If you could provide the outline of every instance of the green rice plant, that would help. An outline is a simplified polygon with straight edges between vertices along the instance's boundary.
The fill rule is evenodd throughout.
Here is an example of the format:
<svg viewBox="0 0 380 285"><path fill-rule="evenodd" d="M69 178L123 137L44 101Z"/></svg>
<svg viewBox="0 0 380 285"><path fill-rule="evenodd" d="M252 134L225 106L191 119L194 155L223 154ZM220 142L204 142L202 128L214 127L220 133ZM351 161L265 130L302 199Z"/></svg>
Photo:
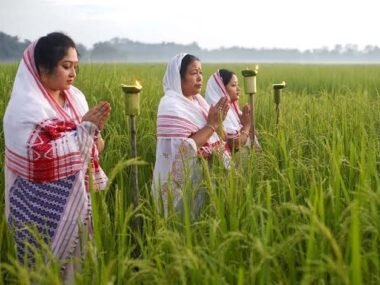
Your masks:
<svg viewBox="0 0 380 285"><path fill-rule="evenodd" d="M103 133L107 145L101 156L101 164L111 180L106 191L91 194L94 228L93 240L88 241L82 267L75 277L77 284L355 284L380 284L380 94L380 70L378 65L291 65L262 64L257 78L256 111L256 126L262 148L260 152L241 151L234 154L234 166L226 172L217 160L209 164L204 161L202 188L206 194L206 200L197 218L191 216L191 201L195 191L188 180L183 188L184 204L183 215L172 210L166 219L151 195L152 174L155 160L156 139L155 135L157 107L163 94L162 79L166 66L162 64L83 64L75 84L87 97L90 106L101 100L108 100L112 106L112 115ZM32 271L21 262L17 261L12 232L7 225L5 215L0 215L0 284L60 284L60 275L57 263L46 264L43 253ZM137 147L138 159L131 160L129 121L124 112L124 99L120 84L133 82L139 80L143 87L141 94L141 112L137 119ZM4 113L17 67L16 65L0 65L0 114ZM218 68L227 68L236 72L242 86L243 80L239 71L253 64L203 64L204 82ZM130 169L131 164L138 164L139 192L139 208L132 208ZM277 128L272 83L287 81L287 87L282 93L280 123ZM1 124L0 131L0 171L4 170L4 138ZM4 191L0 190L0 210L4 212ZM242 89L240 98L241 104L249 102ZM136 230L135 219L141 220L142 230ZM5 187L4 179L0 177L0 189Z"/></svg>

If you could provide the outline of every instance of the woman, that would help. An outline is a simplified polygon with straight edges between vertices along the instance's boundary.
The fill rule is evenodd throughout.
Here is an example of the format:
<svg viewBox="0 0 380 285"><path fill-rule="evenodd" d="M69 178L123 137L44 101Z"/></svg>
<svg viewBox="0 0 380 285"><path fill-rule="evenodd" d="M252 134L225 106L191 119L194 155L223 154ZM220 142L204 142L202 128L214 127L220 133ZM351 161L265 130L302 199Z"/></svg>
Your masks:
<svg viewBox="0 0 380 285"><path fill-rule="evenodd" d="M224 119L228 111L229 106L226 98L221 99L211 108L200 94L203 79L200 60L194 56L187 54L179 54L171 59L163 79L164 90L165 94L161 100L158 109L156 162L154 170L153 191L156 197L161 195L166 215L168 209L170 196L168 192L171 191L174 208L181 211L183 206L182 199L185 177L189 178L194 190L201 179L198 154L207 159L215 153L222 158L227 168L229 160L229 154L223 141L221 141L216 133L220 123L220 118ZM196 213L202 202L202 198L193 193L195 197L193 205L193 214Z"/></svg>
<svg viewBox="0 0 380 285"><path fill-rule="evenodd" d="M72 85L77 74L78 56L75 44L69 37L61 33L51 33L29 46L25 51L17 72L10 99L3 119L5 142L6 210L7 220L14 229L17 248L17 256L21 261L27 259L30 266L34 261L34 256L28 245L39 246L34 233L29 229L37 230L38 235L50 246L54 255L64 263L78 248L79 225L88 228L91 219L91 209L89 192L89 181L93 181L94 188L101 189L105 187L107 178L99 165L98 154L104 147L104 142L99 132L105 125L111 110L109 103L103 102L89 110L84 94ZM93 177L89 180L88 171Z"/></svg>
<svg viewBox="0 0 380 285"><path fill-rule="evenodd" d="M250 145L251 118L250 106L247 104L243 107L243 111L240 110L238 103L240 92L237 75L230 71L225 69L220 69L210 77L207 83L205 99L209 104L213 104L222 98L228 98L228 100L230 107L226 117L223 123L224 130L226 134L228 144L231 149L236 151L243 146L247 146ZM261 148L256 135L255 136L254 144L255 148Z"/></svg>

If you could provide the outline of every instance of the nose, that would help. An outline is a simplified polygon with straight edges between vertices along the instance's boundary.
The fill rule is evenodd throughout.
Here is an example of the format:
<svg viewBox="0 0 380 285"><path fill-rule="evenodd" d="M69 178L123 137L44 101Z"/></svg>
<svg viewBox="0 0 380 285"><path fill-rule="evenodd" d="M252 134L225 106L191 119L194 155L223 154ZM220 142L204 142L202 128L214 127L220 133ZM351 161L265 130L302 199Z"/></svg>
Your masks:
<svg viewBox="0 0 380 285"><path fill-rule="evenodd" d="M77 74L77 68L76 67L72 67L70 70L70 74L69 75L70 77L75 78Z"/></svg>

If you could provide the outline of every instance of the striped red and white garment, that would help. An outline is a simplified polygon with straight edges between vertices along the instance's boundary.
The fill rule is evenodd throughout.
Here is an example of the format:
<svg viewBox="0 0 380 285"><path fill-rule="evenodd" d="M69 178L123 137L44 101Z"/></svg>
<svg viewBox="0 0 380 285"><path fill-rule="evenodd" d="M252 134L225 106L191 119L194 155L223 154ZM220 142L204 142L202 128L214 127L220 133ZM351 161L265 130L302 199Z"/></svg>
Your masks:
<svg viewBox="0 0 380 285"><path fill-rule="evenodd" d="M66 259L74 249L78 234L78 222L86 224L89 218L90 206L87 181L88 165L92 166L93 181L96 189L106 188L107 178L99 164L98 152L94 143L94 138L97 128L92 122L81 122L81 118L89 109L85 98L81 91L72 86L64 91L66 99L64 108L58 104L48 93L41 82L34 61L34 42L25 51L17 72L10 99L4 115L5 159L5 168L6 186L5 193L7 218L15 228L16 232L26 225L35 225L39 228L46 228L49 220L49 233L47 242L51 244L54 254L62 259ZM20 234L20 240L16 240L17 247L21 250L22 238ZM56 195L56 200L50 201L51 195ZM38 208L41 212L36 214Z"/></svg>
<svg viewBox="0 0 380 285"><path fill-rule="evenodd" d="M158 109L157 124L157 138L156 161L154 170L153 185L153 193L161 192L154 189L161 189L164 184L165 186L169 176L173 177L178 186L181 187L179 181L182 181L178 165L180 165L179 160L184 160L179 153L179 149L187 149L186 153L187 159L197 158L198 154L207 158L213 153L214 149L225 143L214 133L209 139L206 144L202 146L198 152L195 142L190 137L206 125L208 116L209 106L202 96L198 94L190 98L185 97L182 92L181 85L180 70L182 59L187 54L179 54L171 59L168 65L163 79L163 83L165 95L161 99ZM227 149L223 154L223 159L226 167L228 166L230 155ZM174 168L177 173L172 173ZM172 165L176 165L175 169Z"/></svg>

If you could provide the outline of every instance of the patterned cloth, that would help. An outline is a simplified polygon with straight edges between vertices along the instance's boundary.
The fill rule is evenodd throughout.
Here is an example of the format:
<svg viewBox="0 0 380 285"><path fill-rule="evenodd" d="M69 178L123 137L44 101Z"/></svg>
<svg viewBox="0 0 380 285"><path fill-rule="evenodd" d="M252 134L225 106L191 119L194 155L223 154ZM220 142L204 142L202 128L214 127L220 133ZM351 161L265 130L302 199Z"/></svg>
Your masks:
<svg viewBox="0 0 380 285"><path fill-rule="evenodd" d="M227 135L227 139L232 139L234 140L240 138L240 131L243 126L240 119L242 112L239 107L237 100L233 101L229 100L230 107L226 117L223 123L223 128ZM205 98L208 104L216 104L222 97L226 97L230 99L222 78L220 75L219 71L218 71L211 75L207 83L206 89ZM256 134L255 133L253 145L260 150L261 147ZM247 146L251 145L251 141L249 137L245 145Z"/></svg>
<svg viewBox="0 0 380 285"><path fill-rule="evenodd" d="M15 233L18 250L17 254L21 261L24 257L27 243L38 247L35 237L28 226L34 225L44 242L49 243L57 232L58 225L66 205L74 182L75 175L57 181L43 184L38 184L22 178L18 177L14 183L10 190L10 223L17 229Z"/></svg>
<svg viewBox="0 0 380 285"><path fill-rule="evenodd" d="M218 70L210 77L207 83L206 90L205 99L208 104L216 104L222 97L226 97L229 99L229 96ZM240 117L242 113L236 101L232 102L229 100L230 108L229 109L226 117L223 123L223 126L228 138L235 139L239 137L239 132L242 126L240 121Z"/></svg>
<svg viewBox="0 0 380 285"><path fill-rule="evenodd" d="M200 167L198 159L198 155L208 158L216 150L223 149L222 154L224 165L228 167L230 157L230 153L224 147L225 143L220 139L215 131L204 146L198 150L195 141L190 137L204 127L207 123L209 106L202 96L198 94L189 99L182 94L180 70L182 60L186 54L178 54L172 58L168 64L163 80L163 85L165 94L161 99L158 109L157 124L157 139L156 160L153 177L152 193L156 197L162 197L165 211L167 211L169 200L168 190L172 190L173 204L175 208L180 207L182 196L182 189L185 179L189 179L194 186L201 182Z"/></svg>
<svg viewBox="0 0 380 285"><path fill-rule="evenodd" d="M98 153L93 140L98 127L89 121L81 122L83 116L89 109L84 95L76 88L72 86L67 90L62 91L65 96L65 106L61 106L51 97L41 82L34 61L34 42L25 51L17 72L10 100L6 109L4 117L5 157L5 194L6 216L15 233L18 257L23 260L24 256L29 260L29 264L33 263L33 253L29 251L26 256L26 245L40 247L35 237L35 232L46 243L50 246L54 255L64 263L74 251L79 235L79 226L87 223L90 219L91 211L88 189L88 165L92 167L94 189L103 189L107 182L107 178L100 166L98 160Z"/></svg>

